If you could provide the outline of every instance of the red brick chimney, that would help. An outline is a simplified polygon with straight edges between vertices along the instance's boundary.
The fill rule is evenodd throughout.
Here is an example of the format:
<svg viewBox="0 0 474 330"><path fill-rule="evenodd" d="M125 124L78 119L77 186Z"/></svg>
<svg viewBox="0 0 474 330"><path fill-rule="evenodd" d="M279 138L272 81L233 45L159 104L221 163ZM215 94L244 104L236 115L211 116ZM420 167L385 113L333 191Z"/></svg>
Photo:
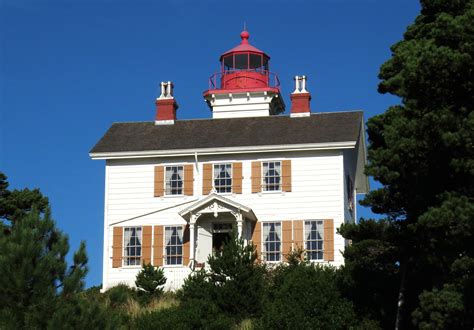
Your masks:
<svg viewBox="0 0 474 330"><path fill-rule="evenodd" d="M310 116L311 112L310 108L311 94L306 90L306 86L307 76L295 76L295 91L289 95L292 103L290 113L290 117L305 117Z"/></svg>
<svg viewBox="0 0 474 330"><path fill-rule="evenodd" d="M176 119L176 110L178 109L178 105L173 96L173 84L169 81L167 82L161 82L161 95L157 98L155 102L156 106L156 110L155 125L172 125Z"/></svg>

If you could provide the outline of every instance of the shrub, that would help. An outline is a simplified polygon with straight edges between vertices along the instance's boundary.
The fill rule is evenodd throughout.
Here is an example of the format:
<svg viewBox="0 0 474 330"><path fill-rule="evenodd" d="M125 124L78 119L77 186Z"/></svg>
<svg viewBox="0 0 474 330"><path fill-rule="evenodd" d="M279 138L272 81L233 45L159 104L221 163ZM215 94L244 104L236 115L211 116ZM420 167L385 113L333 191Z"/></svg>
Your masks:
<svg viewBox="0 0 474 330"><path fill-rule="evenodd" d="M179 306L161 310L154 312L145 313L134 319L131 329L217 329L227 329L232 328L235 324L233 320L221 313L214 304L207 301L197 300L189 300L188 303Z"/></svg>
<svg viewBox="0 0 474 330"><path fill-rule="evenodd" d="M113 287L108 290L107 290L105 294L108 299L111 306L114 307L125 306L123 305L127 304L128 300L133 299L136 297L136 293L135 289L131 288L125 284L120 284L118 285Z"/></svg>
<svg viewBox="0 0 474 330"><path fill-rule="evenodd" d="M219 314L224 314L228 317L237 320L260 315L264 293L264 275L265 271L264 267L256 263L257 257L254 246L248 245L234 233L232 238L224 245L223 249L214 256L209 257L208 262L210 269L201 271L190 277L186 280L182 289L178 295L182 303L185 304L190 300L195 301L199 301L204 304L213 304L217 309Z"/></svg>
<svg viewBox="0 0 474 330"><path fill-rule="evenodd" d="M272 286L269 290L264 308L261 324L264 328L324 328L337 329L346 328L354 324L355 316L352 305L348 300L342 298L337 287L336 269L327 266L323 267L305 263L288 265L276 268Z"/></svg>
<svg viewBox="0 0 474 330"><path fill-rule="evenodd" d="M81 293L68 298L61 299L57 305L57 308L52 316L48 321L48 329L115 329L126 323L127 318L111 308L107 308L104 303L92 298L90 296Z"/></svg>

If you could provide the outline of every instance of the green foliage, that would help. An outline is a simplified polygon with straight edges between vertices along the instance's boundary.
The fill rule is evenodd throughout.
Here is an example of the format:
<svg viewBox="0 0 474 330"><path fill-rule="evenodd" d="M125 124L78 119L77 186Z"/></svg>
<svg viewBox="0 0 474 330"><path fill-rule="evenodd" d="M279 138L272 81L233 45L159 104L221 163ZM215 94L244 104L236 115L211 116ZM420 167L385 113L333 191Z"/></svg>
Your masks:
<svg viewBox="0 0 474 330"><path fill-rule="evenodd" d="M48 329L116 329L125 322L124 317L116 310L109 308L102 302L84 294L77 294L61 301L48 323Z"/></svg>
<svg viewBox="0 0 474 330"><path fill-rule="evenodd" d="M24 217L34 208L41 213L45 212L49 205L48 198L42 195L39 189L30 190L27 188L20 190L14 190L12 191L8 190L8 184L6 175L0 171L0 219L14 223L13 222Z"/></svg>
<svg viewBox="0 0 474 330"><path fill-rule="evenodd" d="M144 293L147 298L150 298L154 296L160 296L163 292L163 287L166 283L166 278L164 272L162 268L154 267L153 265L144 263L141 270L137 275L135 283L140 293Z"/></svg>
<svg viewBox="0 0 474 330"><path fill-rule="evenodd" d="M105 294L108 299L111 306L114 307L124 306L130 300L135 298L136 296L136 290L132 288L125 284L120 284L108 289L105 293Z"/></svg>
<svg viewBox="0 0 474 330"><path fill-rule="evenodd" d="M133 329L161 329L165 330L172 329L229 329L235 326L234 320L222 314L215 305L211 304L200 305L204 302L198 300L193 303L188 305L178 307L174 307L153 312L146 313L133 320L131 327Z"/></svg>
<svg viewBox="0 0 474 330"><path fill-rule="evenodd" d="M210 256L208 260L209 270L200 272L197 275L186 281L180 296L183 302L187 302L187 300L202 299L214 303L222 313L239 320L251 316L258 315L261 311L262 301L264 294L264 275L265 271L264 267L256 263L257 256L254 245L247 245L242 239L237 237L236 233L233 233L232 237L215 256Z"/></svg>
<svg viewBox="0 0 474 330"><path fill-rule="evenodd" d="M46 323L62 300L82 290L84 277L87 272L87 257L85 251L85 244L81 243L79 250L74 254L73 265L68 268L65 258L69 250L68 237L55 227L46 198L42 196L39 190L16 190L12 192L7 190L6 177L2 174L0 198L2 226L4 230L0 232L0 292L0 301L7 302L0 311L0 327L45 327Z"/></svg>
<svg viewBox="0 0 474 330"><path fill-rule="evenodd" d="M294 250L290 251L286 257L287 261L290 266L296 266L302 263L308 263L306 256L305 252L306 253L304 248L300 246L297 246Z"/></svg>
<svg viewBox="0 0 474 330"><path fill-rule="evenodd" d="M472 212L474 193L474 93L474 0L445 1L441 0L421 0L421 14L407 29L404 39L392 46L392 57L381 66L379 92L392 94L401 97L401 104L390 107L385 113L370 118L367 124L369 144L367 173L382 184L381 188L370 192L362 202L376 213L386 214L388 218L379 225L367 222L341 229L344 238L353 239L354 245L345 251L346 262L344 281L347 294L355 303L356 309L378 318L384 327L393 326L397 315L398 327L408 327L412 324L411 315L419 326L447 327L451 323L439 320L454 317L470 327L474 324L471 299L466 288L472 281L472 273L463 275L467 278L461 285L452 269L459 259L474 257L471 240L474 234ZM398 302L397 287L401 296ZM398 303L398 315L394 309Z"/></svg>
<svg viewBox="0 0 474 330"><path fill-rule="evenodd" d="M390 222L386 220L377 221L361 219L358 224L343 224L337 231L346 238L352 240L352 244L344 250L345 265L340 268L340 281L343 294L354 302L356 312L359 315L378 320L383 328L392 328L395 321L396 305L400 281L398 260L399 256L398 244L393 243L401 240L397 237L398 232Z"/></svg>
<svg viewBox="0 0 474 330"><path fill-rule="evenodd" d="M462 323L464 307L463 304L462 294L456 290L451 285L447 285L442 290L434 289L430 292L426 291L420 295L420 305L413 313L414 322L420 329L437 329L464 328L466 325Z"/></svg>
<svg viewBox="0 0 474 330"><path fill-rule="evenodd" d="M344 329L356 323L356 317L350 302L341 296L337 284L337 276L335 268L316 266L306 263L301 263L288 266L280 266L275 273L274 284L269 290L261 324L265 328L285 329L289 328L302 329Z"/></svg>

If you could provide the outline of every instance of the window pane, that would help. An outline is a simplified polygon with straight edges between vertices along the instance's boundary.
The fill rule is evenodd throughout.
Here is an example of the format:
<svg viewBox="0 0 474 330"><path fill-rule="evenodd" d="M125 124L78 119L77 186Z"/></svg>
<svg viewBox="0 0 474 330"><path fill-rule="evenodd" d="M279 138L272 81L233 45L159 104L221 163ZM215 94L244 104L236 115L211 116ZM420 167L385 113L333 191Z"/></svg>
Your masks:
<svg viewBox="0 0 474 330"><path fill-rule="evenodd" d="M231 164L215 164L213 173L214 187L218 193L222 193L231 192L232 188L232 179Z"/></svg>
<svg viewBox="0 0 474 330"><path fill-rule="evenodd" d="M262 56L260 55L254 54L250 54L250 64L249 62L250 69L260 69L262 66Z"/></svg>
<svg viewBox="0 0 474 330"><path fill-rule="evenodd" d="M166 244L165 253L165 263L168 265L174 265L181 264L182 258L182 226L172 226L170 227L165 227L165 240Z"/></svg>
<svg viewBox="0 0 474 330"><path fill-rule="evenodd" d="M141 255L141 227L125 227L124 230L124 248L123 252L124 258L123 264L127 266L140 265Z"/></svg>
<svg viewBox="0 0 474 330"><path fill-rule="evenodd" d="M165 186L165 193L168 195L173 195L182 194L183 180L183 166L168 166L166 167Z"/></svg>
<svg viewBox="0 0 474 330"><path fill-rule="evenodd" d="M281 178L280 173L281 173L280 169L281 163L279 162L263 162L264 188L265 191L277 191L281 189L280 184Z"/></svg>
<svg viewBox="0 0 474 330"><path fill-rule="evenodd" d="M248 54L236 54L235 57L235 69L248 69Z"/></svg>
<svg viewBox="0 0 474 330"><path fill-rule="evenodd" d="M280 261L281 240L280 242L281 232L281 227L280 223L263 223L264 247L264 256L265 260L270 261Z"/></svg>
<svg viewBox="0 0 474 330"><path fill-rule="evenodd" d="M225 57L224 58L224 66L226 70L229 70L233 68L233 55L229 55Z"/></svg>
<svg viewBox="0 0 474 330"><path fill-rule="evenodd" d="M305 234L306 244L305 244L307 251L307 256L309 260L321 260L323 253L323 242L322 231L323 227L322 225L322 221L305 221Z"/></svg>

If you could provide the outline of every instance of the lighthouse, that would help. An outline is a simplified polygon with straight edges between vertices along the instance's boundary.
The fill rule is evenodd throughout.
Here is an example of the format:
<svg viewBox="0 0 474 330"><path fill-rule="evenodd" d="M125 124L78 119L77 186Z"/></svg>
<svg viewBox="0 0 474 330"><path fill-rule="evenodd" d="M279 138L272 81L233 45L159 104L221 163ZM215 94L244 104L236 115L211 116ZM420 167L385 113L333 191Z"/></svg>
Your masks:
<svg viewBox="0 0 474 330"><path fill-rule="evenodd" d="M336 229L345 223L353 223L358 218L353 204L356 193L367 193L369 186L364 170L366 164L364 119L361 111L337 112L310 111L311 95L308 88L306 75L296 75L289 97L290 105L286 115L278 77L270 71L270 56L249 43L249 32L242 31L240 44L220 56L218 72L210 76L208 89L202 93L213 118L181 120L177 118L178 104L174 94L175 86L172 81L162 81L156 103L155 121L114 123L90 152L91 159L106 160L105 184L103 271L103 291L120 284L133 286L143 263L162 268L167 280L164 290L178 290L197 269L209 268L209 258L219 251L234 231L246 244L252 244L260 262L288 262L288 255L303 248L308 262L340 266L344 264L343 252L347 243Z"/></svg>
<svg viewBox="0 0 474 330"><path fill-rule="evenodd" d="M220 57L220 70L209 78L209 89L203 93L204 98L212 112L212 119L247 117L261 117L281 114L285 109L285 105L280 92L280 83L277 74L270 71L270 57L266 53L251 45L249 42L250 35L248 31L244 31L240 33L241 41L239 45L224 53Z"/></svg>

